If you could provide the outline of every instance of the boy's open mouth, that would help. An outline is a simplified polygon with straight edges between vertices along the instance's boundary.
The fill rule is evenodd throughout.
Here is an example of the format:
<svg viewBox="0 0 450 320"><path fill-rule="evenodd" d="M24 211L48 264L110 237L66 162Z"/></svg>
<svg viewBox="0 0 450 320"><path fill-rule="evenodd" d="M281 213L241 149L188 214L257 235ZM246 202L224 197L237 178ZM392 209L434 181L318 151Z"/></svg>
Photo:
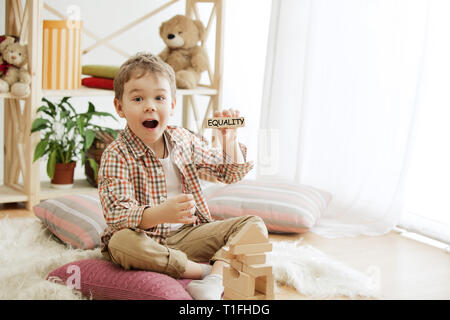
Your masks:
<svg viewBox="0 0 450 320"><path fill-rule="evenodd" d="M143 122L143 125L147 128L148 128L152 129L157 127L158 123L158 121L156 120L147 120Z"/></svg>

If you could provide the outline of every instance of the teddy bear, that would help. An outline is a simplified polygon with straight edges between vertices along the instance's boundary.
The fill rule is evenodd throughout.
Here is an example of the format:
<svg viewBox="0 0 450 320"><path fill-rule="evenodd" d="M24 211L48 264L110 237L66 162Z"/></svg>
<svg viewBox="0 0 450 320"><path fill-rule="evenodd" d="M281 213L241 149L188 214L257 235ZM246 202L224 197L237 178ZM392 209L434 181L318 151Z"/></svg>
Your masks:
<svg viewBox="0 0 450 320"><path fill-rule="evenodd" d="M6 45L3 45L4 40L1 47L2 63L0 66L0 93L5 93L10 91L12 95L22 97L29 95L30 89L31 76L26 67L27 61L28 63L27 47L17 42L10 43Z"/></svg>
<svg viewBox="0 0 450 320"><path fill-rule="evenodd" d="M205 35L205 29L200 20L193 20L183 15L176 15L169 20L162 23L159 30L161 36L167 47L158 55L174 69L177 88L184 89L192 89L199 83L202 72L208 70L208 58L205 49L201 46L197 45L198 42L203 40Z"/></svg>
<svg viewBox="0 0 450 320"><path fill-rule="evenodd" d="M1 37L0 35L0 65L3 64L4 60L3 62L2 54L3 50L10 44L14 43L15 42L15 38L11 36L6 35L2 35Z"/></svg>

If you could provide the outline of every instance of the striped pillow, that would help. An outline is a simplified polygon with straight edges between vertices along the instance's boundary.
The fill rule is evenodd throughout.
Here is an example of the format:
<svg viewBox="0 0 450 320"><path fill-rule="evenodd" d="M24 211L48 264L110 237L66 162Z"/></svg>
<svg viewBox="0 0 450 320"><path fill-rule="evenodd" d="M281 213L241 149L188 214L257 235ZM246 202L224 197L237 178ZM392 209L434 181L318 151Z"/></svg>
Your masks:
<svg viewBox="0 0 450 320"><path fill-rule="evenodd" d="M72 195L46 200L33 207L34 213L53 234L64 243L68 244L75 248L86 249L93 249L101 245L100 235L107 226L103 215L100 201L98 195L81 194L79 195Z"/></svg>
<svg viewBox="0 0 450 320"><path fill-rule="evenodd" d="M269 232L276 233L303 233L308 231L315 223L327 206L332 196L327 192L310 186L287 183L278 183L253 180L243 180L234 184L223 186L215 186L207 188L204 192L209 209L213 218L220 220L245 215L255 215L260 217L264 220Z"/></svg>

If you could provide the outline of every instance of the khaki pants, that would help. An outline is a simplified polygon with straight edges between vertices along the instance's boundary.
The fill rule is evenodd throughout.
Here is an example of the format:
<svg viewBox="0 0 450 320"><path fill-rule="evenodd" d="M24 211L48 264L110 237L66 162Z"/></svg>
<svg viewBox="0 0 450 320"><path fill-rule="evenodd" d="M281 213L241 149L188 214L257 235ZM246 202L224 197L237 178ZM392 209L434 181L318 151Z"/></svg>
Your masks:
<svg viewBox="0 0 450 320"><path fill-rule="evenodd" d="M125 229L115 232L108 245L108 252L104 252L105 258L110 260L126 269L138 269L152 271L166 274L175 278L179 278L184 274L188 259L197 262L204 262L209 261L211 264L217 260L227 261L221 249L224 246L241 230L243 226L249 223L259 224L261 228L267 232L266 226L260 217L247 215L246 216L211 222L195 226L186 225L170 233L163 243L161 244L152 239L144 233L140 232L136 232L130 229Z"/></svg>

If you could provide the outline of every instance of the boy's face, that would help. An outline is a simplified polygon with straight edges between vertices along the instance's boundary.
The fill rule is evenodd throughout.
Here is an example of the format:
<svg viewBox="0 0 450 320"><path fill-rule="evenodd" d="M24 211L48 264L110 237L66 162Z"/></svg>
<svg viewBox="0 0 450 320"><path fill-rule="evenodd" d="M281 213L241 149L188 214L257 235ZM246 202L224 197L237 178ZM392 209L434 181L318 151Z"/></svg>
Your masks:
<svg viewBox="0 0 450 320"><path fill-rule="evenodd" d="M119 117L126 118L129 128L147 145L154 149L157 143L162 141L162 135L166 128L170 117L173 113L176 104L176 100L172 98L170 85L168 79L159 73L154 74L148 72L140 78L135 77L131 77L129 81L125 83L124 88L123 95L121 100L115 99L114 104Z"/></svg>

